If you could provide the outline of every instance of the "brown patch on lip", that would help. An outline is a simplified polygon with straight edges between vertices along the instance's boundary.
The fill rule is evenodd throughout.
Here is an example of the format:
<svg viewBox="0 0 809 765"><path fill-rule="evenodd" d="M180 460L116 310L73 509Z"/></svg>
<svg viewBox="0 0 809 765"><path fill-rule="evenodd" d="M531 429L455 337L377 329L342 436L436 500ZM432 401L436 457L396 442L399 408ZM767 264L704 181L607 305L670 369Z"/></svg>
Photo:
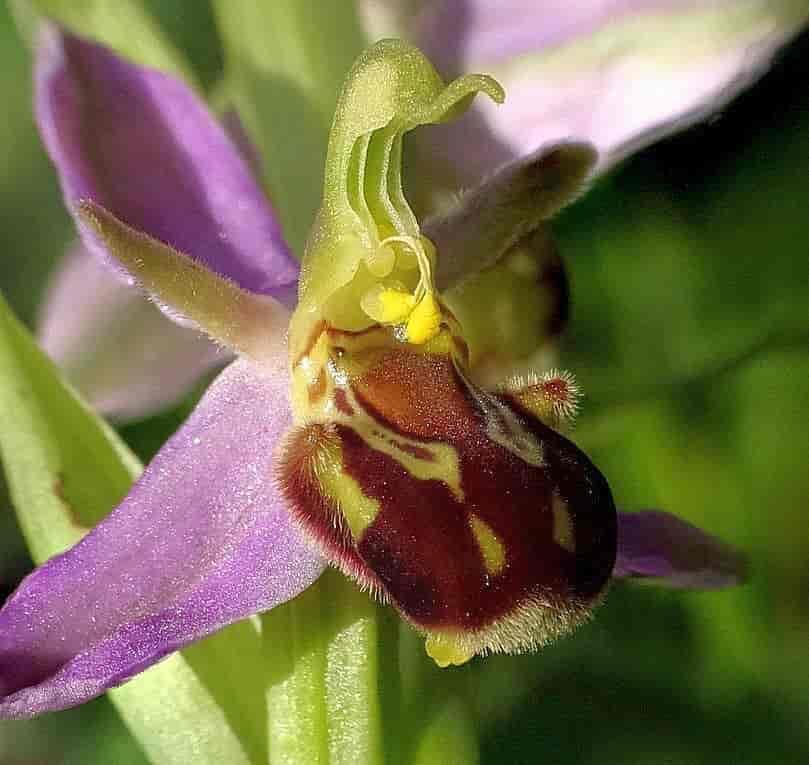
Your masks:
<svg viewBox="0 0 809 765"><path fill-rule="evenodd" d="M353 398L335 396L336 407L347 404L354 414L348 423L311 424L295 430L287 441L280 467L283 491L294 516L332 562L363 585L390 599L407 621L432 635L467 635L472 653L490 650L518 651L544 644L579 623L598 600L612 573L616 550L616 512L606 480L578 448L510 399L471 387L448 352L426 351L393 341L386 330L386 345L378 345L372 332L350 339L342 331L333 334L346 348L345 358L332 360L347 377ZM384 441L414 458L434 462L425 472L390 451ZM497 545L498 566L486 565L492 543ZM374 512L363 512L360 524L353 515L366 500ZM474 528L486 528L492 539L481 539ZM560 525L559 502L565 503L565 526ZM446 463L429 447L440 444ZM359 505L341 507L334 496ZM321 486L318 475L329 479Z"/></svg>
<svg viewBox="0 0 809 765"><path fill-rule="evenodd" d="M412 444L404 443L395 439L390 439L390 443L402 452L410 455L417 459L428 462L434 462L436 458L432 452L425 448L417 446Z"/></svg>
<svg viewBox="0 0 809 765"><path fill-rule="evenodd" d="M363 408L379 423L407 438L445 443L457 452L464 500L460 502L443 480L418 480L391 456L373 448L349 426L337 426L345 471L358 483L364 495L377 501L382 509L355 545L360 558L377 575L395 604L409 620L421 628L472 631L485 630L532 599L568 607L587 607L605 587L613 567L616 547L616 515L609 488L600 473L575 445L503 397L491 400L510 406L518 423L542 445L543 466L529 465L516 454L491 439L487 431L488 417L502 414L496 405L484 412L468 392L450 358L401 351L383 356L377 366L354 381L355 393ZM505 566L495 577L488 570L469 523L470 513L488 525L505 548ZM554 496L563 498L569 510L575 546L568 550L555 539ZM501 418L501 431L509 425L507 418Z"/></svg>
<svg viewBox="0 0 809 765"><path fill-rule="evenodd" d="M305 346L293 362L292 367L296 368L301 362L305 358L311 353L319 338L326 329L326 322L323 320L319 320L313 327Z"/></svg>
<svg viewBox="0 0 809 765"><path fill-rule="evenodd" d="M380 579L390 597L407 618L421 628L472 631L486 629L533 597L551 603L586 605L600 594L612 570L615 550L614 507L605 481L575 446L538 422L533 428L542 439L549 464L542 467L531 466L480 432L473 448L453 440L449 443L458 449L465 502L461 503L443 481L417 480L389 455L373 449L349 427L338 427L345 470L359 484L364 494L378 501L382 511L355 544L359 556ZM470 513L487 523L505 547L505 566L496 576L489 572L468 521ZM553 493L566 497L577 547L571 553L554 539Z"/></svg>
<svg viewBox="0 0 809 765"><path fill-rule="evenodd" d="M314 382L310 384L307 388L308 399L310 404L314 405L321 401L327 390L327 378L325 370L322 367L318 372L317 376Z"/></svg>
<svg viewBox="0 0 809 765"><path fill-rule="evenodd" d="M334 394L334 403L338 411L349 416L353 416L355 412L349 401L347 394L343 389L337 388Z"/></svg>
<svg viewBox="0 0 809 765"><path fill-rule="evenodd" d="M453 363L446 355L417 353L403 349L387 352L373 368L353 382L353 390L362 407L375 419L401 435L424 441L445 441L448 436L454 438L473 437L479 429L475 421L477 416Z"/></svg>

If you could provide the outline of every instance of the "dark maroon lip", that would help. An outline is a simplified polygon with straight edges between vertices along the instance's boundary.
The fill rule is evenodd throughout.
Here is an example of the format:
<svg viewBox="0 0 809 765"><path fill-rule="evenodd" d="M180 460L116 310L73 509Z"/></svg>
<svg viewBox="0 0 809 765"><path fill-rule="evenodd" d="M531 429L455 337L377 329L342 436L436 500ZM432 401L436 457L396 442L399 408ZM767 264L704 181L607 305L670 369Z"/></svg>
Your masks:
<svg viewBox="0 0 809 765"><path fill-rule="evenodd" d="M471 389L450 356L398 349L376 355L372 366L349 381L350 396L344 389L339 422L307 425L296 438L299 452L325 438L340 449L340 469L380 510L356 539L336 501L324 496L310 461L323 458L303 454L287 459L283 483L296 516L335 565L389 599L405 619L424 631L482 634L496 630L502 621L533 608L545 608L541 618L524 617L525 629L552 630L556 612L562 632L570 613L587 611L598 600L611 575L616 555L616 511L607 481L581 450L511 398ZM435 444L449 447L457 456L460 493L438 478L416 478L393 452L377 448L362 435L370 431L389 434L388 444L401 449L409 460L435 461ZM512 426L536 443L542 460L533 463L491 436L495 426L508 438L508 430L500 420L507 414ZM472 528L472 517L484 523L503 547L503 566L492 572ZM568 518L571 540L565 545L556 537L553 503L560 503ZM525 634L515 641L518 648L548 642L548 635Z"/></svg>

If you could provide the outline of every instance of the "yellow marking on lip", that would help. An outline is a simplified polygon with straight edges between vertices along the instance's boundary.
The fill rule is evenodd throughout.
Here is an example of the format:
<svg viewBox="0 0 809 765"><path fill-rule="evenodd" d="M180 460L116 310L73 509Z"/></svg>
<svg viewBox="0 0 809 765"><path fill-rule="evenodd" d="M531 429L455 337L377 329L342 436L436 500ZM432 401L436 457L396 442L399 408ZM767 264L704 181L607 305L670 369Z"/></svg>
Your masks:
<svg viewBox="0 0 809 765"><path fill-rule="evenodd" d="M568 505L555 491L552 496L551 505L553 516L553 540L561 547L571 553L575 553L575 540L573 527Z"/></svg>
<svg viewBox="0 0 809 765"><path fill-rule="evenodd" d="M378 501L365 495L357 481L343 470L341 451L337 445L326 445L318 456L318 463L315 468L315 474L324 493L338 504L347 522L353 538L358 540L379 514L381 507Z"/></svg>
<svg viewBox="0 0 809 765"><path fill-rule="evenodd" d="M485 568L490 575L495 576L502 572L506 563L506 551L504 545L490 526L477 516L472 515L469 519L470 526L482 556Z"/></svg>
<svg viewBox="0 0 809 765"><path fill-rule="evenodd" d="M450 490L458 501L464 503L465 497L461 484L460 465L456 449L451 445L440 442L423 443L386 429L381 423L372 420L370 426L364 426L357 419L352 425L357 433L372 449L382 452L396 461L416 480L437 480L443 482ZM401 444L428 450L433 456L432 460L422 459L401 449Z"/></svg>

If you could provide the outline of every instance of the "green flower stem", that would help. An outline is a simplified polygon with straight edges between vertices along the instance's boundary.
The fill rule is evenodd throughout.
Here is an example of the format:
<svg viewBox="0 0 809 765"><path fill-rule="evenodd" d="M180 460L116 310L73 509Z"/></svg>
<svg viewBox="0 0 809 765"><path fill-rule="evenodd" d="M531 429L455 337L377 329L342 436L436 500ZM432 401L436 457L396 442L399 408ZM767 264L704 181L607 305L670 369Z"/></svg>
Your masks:
<svg viewBox="0 0 809 765"><path fill-rule="evenodd" d="M423 639L400 621L391 609L376 603L342 575L330 570L312 588L290 603L262 617L262 633L266 651L269 763L318 765L442 765L477 762L478 740L469 682L476 670L472 667L440 671L425 654Z"/></svg>
<svg viewBox="0 0 809 765"><path fill-rule="evenodd" d="M381 692L385 679L380 674L380 622L385 616L368 597L339 575L335 574L324 578L322 589L325 595L325 615L332 637L327 650L326 694L329 728L329 748L332 762L349 764L358 760L369 765L384 762L383 751Z"/></svg>
<svg viewBox="0 0 809 765"><path fill-rule="evenodd" d="M478 661L459 667L440 669L426 656L423 638L401 622L398 657L402 682L402 726L409 732L403 741L401 763L411 765L453 765L463 763L475 764L478 760L480 724L475 714L475 680L483 663Z"/></svg>
<svg viewBox="0 0 809 765"><path fill-rule="evenodd" d="M269 730L270 763L344 763L373 765L384 762L379 689L378 656L379 646L378 609L370 599L340 575L330 571L315 585L293 602L266 615L262 618L267 654L267 665L272 675L268 690Z"/></svg>
<svg viewBox="0 0 809 765"><path fill-rule="evenodd" d="M321 590L315 585L288 606L276 609L262 617L262 632L265 648L265 665L269 673L267 696L268 718L269 760L271 765L304 762L319 765L328 762L328 732L325 697L326 691L325 674L328 637L323 627Z"/></svg>

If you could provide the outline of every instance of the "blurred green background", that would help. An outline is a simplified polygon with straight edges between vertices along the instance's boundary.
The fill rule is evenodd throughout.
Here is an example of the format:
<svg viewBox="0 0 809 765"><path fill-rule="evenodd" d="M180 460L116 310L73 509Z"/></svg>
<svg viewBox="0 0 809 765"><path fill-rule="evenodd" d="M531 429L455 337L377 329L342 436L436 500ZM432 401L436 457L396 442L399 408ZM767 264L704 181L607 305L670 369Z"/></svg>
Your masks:
<svg viewBox="0 0 809 765"><path fill-rule="evenodd" d="M809 37L805 36L781 55L771 73L718 117L633 158L561 217L555 228L572 275L574 318L564 349L565 366L575 371L586 395L575 437L607 475L620 508L660 507L670 510L748 550L753 578L744 588L716 594L686 594L636 586L616 586L594 624L525 663L537 680L533 691L483 735L484 763L700 764L809 763L809 468L809 91ZM5 109L0 125L0 286L20 316L32 324L48 273L72 235L54 177L40 145L31 117L29 60L4 6L0 6L0 91ZM0 765L104 763L143 764L145 760L105 699L33 722L0 724ZM206 3L177 0L150 4L209 84L221 65L214 26ZM6 595L31 565L0 485L0 594ZM124 429L125 438L147 459L188 411L182 408Z"/></svg>

